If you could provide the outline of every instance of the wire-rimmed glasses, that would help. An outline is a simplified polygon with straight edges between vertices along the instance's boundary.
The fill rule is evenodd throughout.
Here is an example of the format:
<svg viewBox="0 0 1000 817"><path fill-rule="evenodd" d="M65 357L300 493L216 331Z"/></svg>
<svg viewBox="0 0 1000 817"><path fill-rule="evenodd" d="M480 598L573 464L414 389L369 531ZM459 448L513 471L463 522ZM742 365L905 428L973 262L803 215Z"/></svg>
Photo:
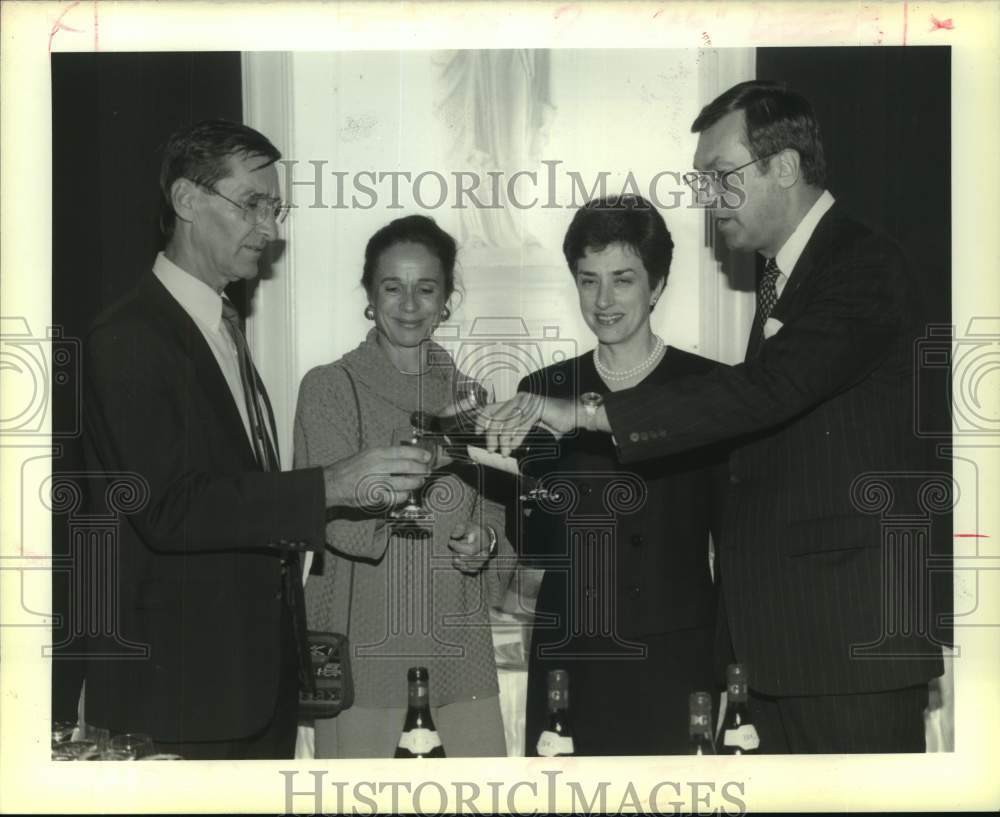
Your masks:
<svg viewBox="0 0 1000 817"><path fill-rule="evenodd" d="M290 206L280 199L263 196L252 196L247 202L242 204L230 198L219 191L215 187L207 185L201 185L204 189L228 202L242 211L243 219L252 225L260 225L273 218L276 224L280 224L284 222L290 210Z"/></svg>
<svg viewBox="0 0 1000 817"><path fill-rule="evenodd" d="M755 164L773 157L781 151L776 152L754 159L735 168L723 170L700 171L696 170L687 172L682 175L682 179L692 190L699 199L710 195L711 197L737 192L733 180L742 170ZM742 183L742 174L737 177Z"/></svg>

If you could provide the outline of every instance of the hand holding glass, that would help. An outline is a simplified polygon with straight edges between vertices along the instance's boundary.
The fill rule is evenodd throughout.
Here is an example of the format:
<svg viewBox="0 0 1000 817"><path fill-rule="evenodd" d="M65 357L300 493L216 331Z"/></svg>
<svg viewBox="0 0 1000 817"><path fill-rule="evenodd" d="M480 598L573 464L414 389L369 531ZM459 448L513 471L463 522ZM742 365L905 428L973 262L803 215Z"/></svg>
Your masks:
<svg viewBox="0 0 1000 817"><path fill-rule="evenodd" d="M434 517L432 512L422 506L416 491L410 491L405 502L401 507L390 510L388 515L390 519L415 525L427 524L433 521ZM412 426L398 427L393 431L393 444L401 446L418 446L429 452L434 457L436 450L436 444L430 440L424 440L420 431Z"/></svg>

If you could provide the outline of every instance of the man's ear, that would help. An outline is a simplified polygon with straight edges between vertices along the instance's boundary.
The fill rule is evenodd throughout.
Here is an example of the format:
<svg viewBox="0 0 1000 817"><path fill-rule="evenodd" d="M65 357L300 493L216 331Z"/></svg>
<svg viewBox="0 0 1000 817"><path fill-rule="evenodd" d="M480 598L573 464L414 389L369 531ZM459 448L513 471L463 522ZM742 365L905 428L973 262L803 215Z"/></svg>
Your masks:
<svg viewBox="0 0 1000 817"><path fill-rule="evenodd" d="M171 187L171 204L177 218L186 222L194 221L195 207L200 191L195 183L183 176L174 181Z"/></svg>
<svg viewBox="0 0 1000 817"><path fill-rule="evenodd" d="M800 156L797 150L790 148L785 148L771 160L777 163L777 177L779 185L786 189L792 187L800 178Z"/></svg>

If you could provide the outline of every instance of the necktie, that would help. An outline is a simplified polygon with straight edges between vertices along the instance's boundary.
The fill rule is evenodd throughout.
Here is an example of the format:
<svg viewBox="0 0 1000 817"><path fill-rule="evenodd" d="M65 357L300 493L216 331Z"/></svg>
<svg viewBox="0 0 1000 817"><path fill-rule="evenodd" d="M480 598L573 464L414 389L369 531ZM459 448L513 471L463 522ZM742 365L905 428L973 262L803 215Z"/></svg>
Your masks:
<svg viewBox="0 0 1000 817"><path fill-rule="evenodd" d="M255 456L259 465L264 471L277 472L281 470L275 444L277 437L273 413L265 388L253 364L246 339L239 324L238 312L230 299L222 297L222 317L236 347L240 374ZM307 641L306 615L298 555L293 551L287 551L282 555L280 572L282 593L291 614L293 630L296 634L296 661L300 684L309 684L311 676L311 662L306 645Z"/></svg>
<svg viewBox="0 0 1000 817"><path fill-rule="evenodd" d="M756 310L750 337L750 344L747 357L753 357L763 340L763 328L773 309L778 299L776 284L778 278L781 273L774 259L768 257L765 262L764 269L758 287L756 295Z"/></svg>
<svg viewBox="0 0 1000 817"><path fill-rule="evenodd" d="M237 310L230 300L224 297L222 301L222 317L236 347L246 409L249 421L254 451L258 463L264 471L280 471L280 466L274 442L277 438L271 408L261 381L252 361L246 339L240 327ZM265 427L265 411L268 425Z"/></svg>

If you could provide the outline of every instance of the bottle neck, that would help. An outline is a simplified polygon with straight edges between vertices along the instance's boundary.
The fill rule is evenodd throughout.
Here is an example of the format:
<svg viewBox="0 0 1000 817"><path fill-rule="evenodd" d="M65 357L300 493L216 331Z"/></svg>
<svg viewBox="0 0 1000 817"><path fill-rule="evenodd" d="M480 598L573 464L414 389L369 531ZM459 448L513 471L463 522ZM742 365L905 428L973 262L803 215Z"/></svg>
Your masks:
<svg viewBox="0 0 1000 817"><path fill-rule="evenodd" d="M424 710L429 711L429 700L428 685L423 682L410 682L408 688L408 709L412 711L415 710Z"/></svg>
<svg viewBox="0 0 1000 817"><path fill-rule="evenodd" d="M703 737L711 737L712 732L709 712L695 711L690 713L689 720L689 735Z"/></svg>
<svg viewBox="0 0 1000 817"><path fill-rule="evenodd" d="M558 713L566 714L569 707L569 698L568 689L557 687L550 687L548 690L547 703L548 711L553 714Z"/></svg>
<svg viewBox="0 0 1000 817"><path fill-rule="evenodd" d="M747 686L745 681L730 682L727 687L727 700L729 704L740 704L745 705L747 701Z"/></svg>

